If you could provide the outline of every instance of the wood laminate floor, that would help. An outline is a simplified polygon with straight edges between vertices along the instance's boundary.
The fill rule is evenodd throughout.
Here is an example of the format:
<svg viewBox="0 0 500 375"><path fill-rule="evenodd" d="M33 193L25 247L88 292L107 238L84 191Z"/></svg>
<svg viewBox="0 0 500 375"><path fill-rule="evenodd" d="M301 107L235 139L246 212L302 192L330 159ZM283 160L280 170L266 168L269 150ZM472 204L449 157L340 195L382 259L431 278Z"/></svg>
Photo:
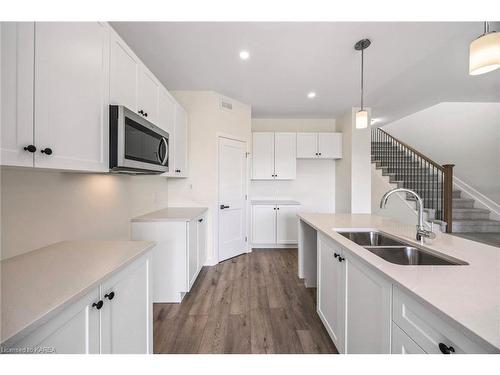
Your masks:
<svg viewBox="0 0 500 375"><path fill-rule="evenodd" d="M316 313L315 289L306 289L297 276L297 249L278 250L262 249L226 261L212 267L203 267L190 293L187 294L181 304L154 304L154 353L338 353Z"/></svg>

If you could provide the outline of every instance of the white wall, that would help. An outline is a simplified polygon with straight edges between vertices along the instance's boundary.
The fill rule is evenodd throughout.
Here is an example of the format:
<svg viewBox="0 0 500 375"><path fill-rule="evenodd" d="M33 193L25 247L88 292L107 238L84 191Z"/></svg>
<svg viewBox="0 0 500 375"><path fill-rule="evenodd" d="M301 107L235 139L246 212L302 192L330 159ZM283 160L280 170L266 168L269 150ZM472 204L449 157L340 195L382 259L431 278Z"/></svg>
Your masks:
<svg viewBox="0 0 500 375"><path fill-rule="evenodd" d="M189 127L188 136L189 162L189 177L185 179L168 179L169 206L197 206L208 207L207 223L208 233L207 254L208 264L214 264L218 258L216 252L218 240L218 173L217 169L218 163L218 135L226 135L247 141L247 150L250 151L251 133L251 106L227 98L233 105L233 111L220 110L219 103L221 95L212 91L175 91L171 92L179 102L187 110Z"/></svg>
<svg viewBox="0 0 500 375"><path fill-rule="evenodd" d="M444 102L418 112L383 127L387 132L415 148L440 164L455 164L454 175L483 194L494 201L500 204L500 103L466 103Z"/></svg>
<svg viewBox="0 0 500 375"><path fill-rule="evenodd" d="M32 169L8 169L4 167L1 170L1 258L7 258L39 248L59 241L84 239L101 240L130 240L130 218L166 207L168 203L167 186L167 179L159 176L134 176L99 174L85 174L36 170Z"/></svg>
<svg viewBox="0 0 500 375"><path fill-rule="evenodd" d="M335 160L320 160L298 159L296 179L287 181L251 181L250 188L250 199L291 199L301 202L301 211L329 213L327 212L335 212ZM335 131L335 119L252 119L252 131L287 132L316 132L323 131L328 132Z"/></svg>
<svg viewBox="0 0 500 375"><path fill-rule="evenodd" d="M343 133L343 158L337 163L336 190L336 204L337 212L342 213L371 213L371 158L370 129L355 129L355 115L359 108L353 108L337 120L337 130ZM370 114L371 109L366 108Z"/></svg>

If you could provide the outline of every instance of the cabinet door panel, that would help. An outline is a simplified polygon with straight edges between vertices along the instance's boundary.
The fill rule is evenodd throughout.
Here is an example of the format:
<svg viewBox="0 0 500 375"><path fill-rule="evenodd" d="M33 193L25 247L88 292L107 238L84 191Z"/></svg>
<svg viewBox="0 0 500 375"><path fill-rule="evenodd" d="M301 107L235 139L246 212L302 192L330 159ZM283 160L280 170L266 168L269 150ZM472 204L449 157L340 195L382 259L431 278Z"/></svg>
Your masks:
<svg viewBox="0 0 500 375"><path fill-rule="evenodd" d="M157 125L158 117L158 109L159 89L159 85L156 80L149 71L147 71L145 67L141 65L139 68L138 79L138 111L143 111L146 119L151 122Z"/></svg>
<svg viewBox="0 0 500 375"><path fill-rule="evenodd" d="M26 146L34 144L33 133L33 110L34 60L34 22L1 22L0 26L1 42L1 97L1 165L26 166L33 166L34 160L34 154L23 150Z"/></svg>
<svg viewBox="0 0 500 375"><path fill-rule="evenodd" d="M296 133L275 133L275 162L275 179L280 180L296 179Z"/></svg>
<svg viewBox="0 0 500 375"><path fill-rule="evenodd" d="M42 353L71 354L98 354L100 351L100 327L99 322L100 318L100 314L98 310L91 305L99 300L99 290L96 288L80 300L74 303L29 335L17 343L7 346L11 348L35 348L40 349Z"/></svg>
<svg viewBox="0 0 500 375"><path fill-rule="evenodd" d="M198 249L199 269L200 269L205 265L206 257L206 216L202 216L202 217L198 219L197 226L197 237Z"/></svg>
<svg viewBox="0 0 500 375"><path fill-rule="evenodd" d="M135 261L131 264L101 285L101 298L105 303L101 310L102 322L102 352L114 354L118 353L125 354L146 354L152 352L152 313L151 278L151 254L148 253ZM114 297L110 300L104 296L114 291Z"/></svg>
<svg viewBox="0 0 500 375"><path fill-rule="evenodd" d="M317 270L318 274L317 305L318 314L323 322L331 338L339 353L344 353L345 331L345 277L343 263L338 261L334 254L340 252L333 243L321 234L318 234L318 266Z"/></svg>
<svg viewBox="0 0 500 375"><path fill-rule="evenodd" d="M270 180L274 179L274 133L260 133L257 132L253 133L252 172L252 179L263 180Z"/></svg>
<svg viewBox="0 0 500 375"><path fill-rule="evenodd" d="M318 148L319 158L326 159L338 159L342 157L342 133L318 133Z"/></svg>
<svg viewBox="0 0 500 375"><path fill-rule="evenodd" d="M392 335L391 354L426 354L424 350L419 346L403 331L395 324L393 322L392 327Z"/></svg>
<svg viewBox="0 0 500 375"><path fill-rule="evenodd" d="M187 115L184 109L178 104L176 104L175 115L175 122L174 139L173 152L175 153L174 160L174 176L179 177L187 177L188 171L188 130Z"/></svg>
<svg viewBox="0 0 500 375"><path fill-rule="evenodd" d="M294 205L279 205L277 212L277 244L298 244L298 220L297 216L298 206Z"/></svg>
<svg viewBox="0 0 500 375"><path fill-rule="evenodd" d="M276 206L268 205L253 205L252 210L252 242L256 244L274 244L276 241Z"/></svg>
<svg viewBox="0 0 500 375"><path fill-rule="evenodd" d="M190 290L198 274L198 266L199 262L198 253L197 223L197 222L190 221L188 225L188 285Z"/></svg>
<svg viewBox="0 0 500 375"><path fill-rule="evenodd" d="M351 256L345 256L347 305L346 324L346 353L361 354L389 354L391 350L391 299L392 283Z"/></svg>
<svg viewBox="0 0 500 375"><path fill-rule="evenodd" d="M137 78L139 63L138 59L129 48L119 37L116 33L112 32L110 63L110 104L122 105L135 112L137 111L137 101L138 85Z"/></svg>
<svg viewBox="0 0 500 375"><path fill-rule="evenodd" d="M317 146L318 138L318 133L297 133L297 158L318 158L318 144Z"/></svg>
<svg viewBox="0 0 500 375"><path fill-rule="evenodd" d="M35 155L35 167L108 172L108 153L109 51L109 27L105 24L94 22L74 22L68 23L55 22L51 23L35 23L35 114L34 118L35 128L35 142L38 149ZM39 151L49 147L53 152L49 156Z"/></svg>

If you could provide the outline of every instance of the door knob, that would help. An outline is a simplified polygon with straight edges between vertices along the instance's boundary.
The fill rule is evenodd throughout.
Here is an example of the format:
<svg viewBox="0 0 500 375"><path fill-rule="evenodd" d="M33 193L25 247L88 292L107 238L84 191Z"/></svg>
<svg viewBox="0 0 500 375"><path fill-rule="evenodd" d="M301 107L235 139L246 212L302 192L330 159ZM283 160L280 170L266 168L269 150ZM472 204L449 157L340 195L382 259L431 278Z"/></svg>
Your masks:
<svg viewBox="0 0 500 375"><path fill-rule="evenodd" d="M104 297L110 299L108 300L112 300L114 298L115 294L114 292L111 292L107 294L106 293Z"/></svg>
<svg viewBox="0 0 500 375"><path fill-rule="evenodd" d="M42 149L41 152L42 153L46 154L47 155L51 155L53 152L51 148L44 148L46 149Z"/></svg>
<svg viewBox="0 0 500 375"><path fill-rule="evenodd" d="M220 207L221 210L224 209L230 208L230 206L221 204Z"/></svg>
<svg viewBox="0 0 500 375"><path fill-rule="evenodd" d="M100 299L97 303L93 303L92 306L93 307L94 307L98 310L100 310L101 309L103 305L103 301L101 300Z"/></svg>
<svg viewBox="0 0 500 375"><path fill-rule="evenodd" d="M32 145L27 145L29 146L24 147L24 150L29 152L32 153L36 152L36 146Z"/></svg>

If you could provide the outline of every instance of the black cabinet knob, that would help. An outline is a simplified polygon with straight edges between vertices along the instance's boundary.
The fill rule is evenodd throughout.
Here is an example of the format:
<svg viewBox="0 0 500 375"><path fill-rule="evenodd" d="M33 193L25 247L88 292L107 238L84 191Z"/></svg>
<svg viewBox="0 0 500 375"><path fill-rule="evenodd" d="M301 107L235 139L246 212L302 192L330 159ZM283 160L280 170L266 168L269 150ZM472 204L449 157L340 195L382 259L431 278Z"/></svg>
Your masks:
<svg viewBox="0 0 500 375"><path fill-rule="evenodd" d="M320 157L322 154L323 153L319 153Z"/></svg>
<svg viewBox="0 0 500 375"><path fill-rule="evenodd" d="M138 110L138 113L142 115L144 115L144 111L141 109L142 110Z"/></svg>
<svg viewBox="0 0 500 375"><path fill-rule="evenodd" d="M335 253L334 254L334 258L340 257L339 256L339 254Z"/></svg>
<svg viewBox="0 0 500 375"><path fill-rule="evenodd" d="M180 169L176 169L175 171L176 173L180 173L182 171Z"/></svg>
<svg viewBox="0 0 500 375"><path fill-rule="evenodd" d="M144 116L147 117L148 115L148 113L146 112L144 112Z"/></svg>
<svg viewBox="0 0 500 375"><path fill-rule="evenodd" d="M346 259L344 258L339 255L338 260L340 262L344 261Z"/></svg>
<svg viewBox="0 0 500 375"><path fill-rule="evenodd" d="M93 307L94 307L98 310L100 310L101 309L103 305L103 301L101 300L100 299L97 303L93 303L92 306Z"/></svg>
<svg viewBox="0 0 500 375"><path fill-rule="evenodd" d="M318 153L315 153L316 156L318 156Z"/></svg>
<svg viewBox="0 0 500 375"><path fill-rule="evenodd" d="M199 221L197 222L201 222L199 223L203 222L203 218L201 218L197 220Z"/></svg>
<svg viewBox="0 0 500 375"><path fill-rule="evenodd" d="M24 147L24 150L29 152L32 153L36 152L36 146L32 145L27 145L29 146Z"/></svg>
<svg viewBox="0 0 500 375"><path fill-rule="evenodd" d="M455 352L455 349L451 346L447 346L447 345L443 343L439 343L439 347L440 351L444 354L450 354Z"/></svg>
<svg viewBox="0 0 500 375"><path fill-rule="evenodd" d="M230 208L230 206L226 205L220 205L220 209L222 209L220 210Z"/></svg>
<svg viewBox="0 0 500 375"><path fill-rule="evenodd" d="M47 155L51 155L53 152L51 148L44 148L46 149L42 149L41 152L42 153L46 154Z"/></svg>
<svg viewBox="0 0 500 375"><path fill-rule="evenodd" d="M110 299L108 300L112 300L114 298L115 294L114 292L111 292L107 294L106 293L104 297Z"/></svg>

